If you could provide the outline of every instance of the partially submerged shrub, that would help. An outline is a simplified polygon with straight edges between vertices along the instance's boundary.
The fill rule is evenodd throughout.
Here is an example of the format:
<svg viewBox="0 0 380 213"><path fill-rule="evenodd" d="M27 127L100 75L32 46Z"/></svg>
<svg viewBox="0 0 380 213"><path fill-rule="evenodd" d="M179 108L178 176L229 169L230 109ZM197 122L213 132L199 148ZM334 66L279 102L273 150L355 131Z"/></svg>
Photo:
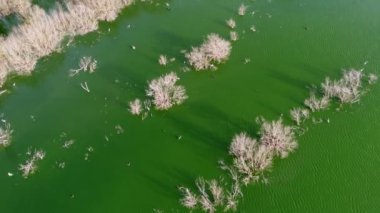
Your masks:
<svg viewBox="0 0 380 213"><path fill-rule="evenodd" d="M237 41L238 40L238 36L237 32L233 31L231 31L230 34L230 40L233 41Z"/></svg>
<svg viewBox="0 0 380 213"><path fill-rule="evenodd" d="M172 72L153 80L149 84L148 88L146 91L147 96L153 98L153 103L156 109L161 110L166 110L176 105L182 104L184 100L187 99L186 91L184 87L176 84L179 79L176 73Z"/></svg>
<svg viewBox="0 0 380 213"><path fill-rule="evenodd" d="M182 193L183 196L180 201L183 206L190 209L195 209L198 205L203 211L212 213L215 212L217 207L224 205L225 200L224 193L223 189L217 180L206 181L202 178L198 178L195 182L198 190L198 194L191 192L188 188L184 187L179 187L179 189Z"/></svg>
<svg viewBox="0 0 380 213"><path fill-rule="evenodd" d="M207 36L207 38L200 47L193 47L191 51L185 54L189 64L194 67L197 71L206 69L214 67L214 63L220 63L228 59L230 55L231 49L231 43L228 41L220 37L219 35L212 33Z"/></svg>
<svg viewBox="0 0 380 213"><path fill-rule="evenodd" d="M321 85L324 93L326 97L333 98L337 98L339 99L341 103L353 103L359 100L360 94L360 90L362 83L363 74L362 71L351 69L352 70L344 71L343 76L340 80L331 81L328 77L324 80L326 81Z"/></svg>
<svg viewBox="0 0 380 213"><path fill-rule="evenodd" d="M264 145L272 152L274 156L278 156L282 158L287 157L289 153L294 151L298 145L295 139L294 133L292 128L284 125L281 118L280 120L269 122L264 122L261 127L260 134L261 135L260 139L260 143Z"/></svg>
<svg viewBox="0 0 380 213"><path fill-rule="evenodd" d="M37 162L43 159L45 159L44 158L46 154L43 150L36 150L30 159L25 162L24 164L20 164L19 166L19 170L22 172L22 176L25 178L27 178L35 173L38 167L37 164Z"/></svg>
<svg viewBox="0 0 380 213"><path fill-rule="evenodd" d="M373 84L377 82L378 78L378 76L372 73L371 72L368 76L368 82L369 84Z"/></svg>
<svg viewBox="0 0 380 213"><path fill-rule="evenodd" d="M76 75L81 71L92 73L95 72L95 71L97 67L97 61L90 56L85 56L80 59L79 68L77 69L71 69L70 72L70 76L72 77Z"/></svg>
<svg viewBox="0 0 380 213"><path fill-rule="evenodd" d="M10 145L12 140L12 136L13 130L11 129L11 125L6 121L4 119L0 127L0 147L6 147Z"/></svg>
<svg viewBox="0 0 380 213"><path fill-rule="evenodd" d="M316 93L311 93L309 98L304 101L304 104L313 112L325 109L329 106L330 101L328 97L329 96L324 96L321 98L317 98L315 94Z"/></svg>
<svg viewBox="0 0 380 213"><path fill-rule="evenodd" d="M161 55L160 54L159 59L158 61L160 65L165 66L167 65L168 61L167 56L163 55Z"/></svg>
<svg viewBox="0 0 380 213"><path fill-rule="evenodd" d="M234 19L231 18L227 20L226 21L227 26L231 28L232 29L234 29L236 27L236 23Z"/></svg>
<svg viewBox="0 0 380 213"><path fill-rule="evenodd" d="M241 4L238 10L238 15L243 16L245 15L248 8L245 4Z"/></svg>
<svg viewBox="0 0 380 213"><path fill-rule="evenodd" d="M181 204L185 207L190 209L194 209L197 206L198 202L197 196L187 188L185 187L179 187L179 189L181 192L183 197L180 201Z"/></svg>
<svg viewBox="0 0 380 213"><path fill-rule="evenodd" d="M129 111L130 111L132 115L140 115L142 113L143 107L142 109L142 104L140 100L141 99L136 99L133 101L129 102L129 109L130 107Z"/></svg>
<svg viewBox="0 0 380 213"><path fill-rule="evenodd" d="M297 125L299 125L305 120L309 118L310 114L309 110L308 110L304 108L296 107L298 108L294 108L290 111L290 115L293 121L295 121Z"/></svg>
<svg viewBox="0 0 380 213"><path fill-rule="evenodd" d="M273 156L269 149L263 144L259 144L256 140L251 138L245 133L240 133L234 137L230 146L230 154L234 156L233 165L242 176L242 180L245 185L249 184L250 182L258 180L265 170L271 167L272 161Z"/></svg>

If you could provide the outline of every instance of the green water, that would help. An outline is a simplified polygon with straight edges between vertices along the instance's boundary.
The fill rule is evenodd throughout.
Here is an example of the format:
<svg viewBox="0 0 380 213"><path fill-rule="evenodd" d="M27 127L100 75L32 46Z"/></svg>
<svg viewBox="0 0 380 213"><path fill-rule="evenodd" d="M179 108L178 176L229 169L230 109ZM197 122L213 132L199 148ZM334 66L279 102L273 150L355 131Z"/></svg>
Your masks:
<svg viewBox="0 0 380 213"><path fill-rule="evenodd" d="M197 177L214 178L223 174L216 166L219 159L228 159L228 145L233 135L242 130L256 136L259 127L253 122L256 116L262 115L269 119L276 119L293 107L299 106L308 95L310 85L320 83L326 75L338 77L342 68L361 68L367 60L366 71L375 73L380 64L380 36L380 2L375 0L299 0L245 1L257 13L238 18L235 11L242 1L228 0L172 0L170 11L163 6L139 4L125 10L114 23L101 23L99 31L75 39L73 45L41 61L32 77L13 78L6 87L11 92L0 97L0 111L15 130L12 146L0 151L0 212L152 212L155 208L168 212L188 212L178 204L178 185L194 186L193 180ZM334 109L314 115L332 121L317 125L305 123L309 131L299 138L299 149L286 160L276 160L268 185L259 184L246 188L237 212L377 212L380 207L380 142L379 119L380 86L374 85L359 104L344 107L339 113ZM237 21L240 40L234 44L231 58L215 72L181 72L184 58L180 51L199 44L207 33L215 32L227 37L229 32L223 21L233 16ZM190 98L182 105L165 112L154 112L146 120L129 115L127 103L136 97L143 98L146 82L172 70L177 71ZM29 147L45 149L47 156L39 164L38 172L27 179L22 178L16 167L28 158L25 154ZM94 74L83 73L73 78L68 77L68 70L77 66L80 57L87 55L98 59L98 68ZM166 67L159 66L157 60L161 53L177 59ZM65 139L74 139L75 143L67 150L61 147ZM92 92L87 93L79 87L81 82L87 82ZM125 133L117 134L116 125L122 126ZM257 33L248 31L252 24L256 25ZM94 149L85 161L89 146ZM65 162L65 169L57 167L59 162ZM244 64L244 58L251 58L251 63ZM7 172L15 173L13 177L8 177ZM137 46L134 52L129 45ZM180 134L183 140L176 140Z"/></svg>

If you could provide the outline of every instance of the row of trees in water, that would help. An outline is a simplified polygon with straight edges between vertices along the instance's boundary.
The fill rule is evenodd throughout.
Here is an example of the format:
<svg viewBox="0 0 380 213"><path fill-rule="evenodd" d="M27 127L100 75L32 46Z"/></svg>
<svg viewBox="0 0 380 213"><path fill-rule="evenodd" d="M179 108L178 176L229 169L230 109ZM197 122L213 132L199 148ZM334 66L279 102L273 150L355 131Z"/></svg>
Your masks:
<svg viewBox="0 0 380 213"><path fill-rule="evenodd" d="M60 49L62 43L66 37L72 37L78 35L83 35L97 29L99 21L111 21L115 20L119 12L125 7L131 4L134 0L65 0L63 4L57 4L56 9L48 12L36 5L32 5L28 0L2 0L2 6L0 11L0 15L6 15L13 12L20 13L24 20L20 25L14 27L8 36L4 37L0 37L0 72L0 86L2 86L9 74L14 73L18 75L29 75L34 69L38 60L42 57L46 56Z"/></svg>
<svg viewBox="0 0 380 213"><path fill-rule="evenodd" d="M188 188L183 186L179 187L183 197L180 201L182 205L190 209L199 208L206 212L214 212L220 208L226 211L231 210L236 210L238 199L243 196L240 187L261 181L266 182L264 175L272 167L274 158L284 159L298 147L295 130L299 127L285 125L282 118L274 121L267 121L263 119L258 119L261 126L258 139L253 138L244 132L239 133L234 136L229 147L229 152L232 158L232 164L228 165L220 161L221 169L225 170L230 178L229 184L221 183L214 179L210 181L204 181L202 177L195 181L197 192L193 192ZM318 91L321 96L319 99L315 91L310 97L306 99L303 107L298 107L291 110L289 115L296 125L300 125L305 120L309 119L312 112L314 112L326 109L331 101L337 101L341 104L350 104L358 102L363 92L363 84L367 79L367 85L375 83L378 77L374 74L365 75L361 70L349 69L351 70L344 71L341 78L330 83L330 78L326 78ZM204 187L199 187L199 180L207 183L208 188L204 191ZM215 190L215 185L224 186ZM214 182L218 184L210 184Z"/></svg>

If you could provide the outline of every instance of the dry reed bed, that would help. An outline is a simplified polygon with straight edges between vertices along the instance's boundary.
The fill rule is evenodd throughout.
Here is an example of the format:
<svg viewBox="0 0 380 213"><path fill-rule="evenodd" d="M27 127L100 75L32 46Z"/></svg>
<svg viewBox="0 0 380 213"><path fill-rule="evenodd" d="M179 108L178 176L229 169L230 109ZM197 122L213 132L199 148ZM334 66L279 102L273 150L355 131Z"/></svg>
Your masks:
<svg viewBox="0 0 380 213"><path fill-rule="evenodd" d="M29 75L34 69L38 60L42 57L46 56L58 50L63 40L67 36L83 35L97 29L99 21L113 21L121 10L132 3L132 0L100 0L96 1L88 0L67 0L65 5L57 5L55 10L48 12L37 6L33 6L28 9L29 16L25 23L14 28L8 36L0 40L0 72L0 87L4 83L9 74L14 73L18 75Z"/></svg>

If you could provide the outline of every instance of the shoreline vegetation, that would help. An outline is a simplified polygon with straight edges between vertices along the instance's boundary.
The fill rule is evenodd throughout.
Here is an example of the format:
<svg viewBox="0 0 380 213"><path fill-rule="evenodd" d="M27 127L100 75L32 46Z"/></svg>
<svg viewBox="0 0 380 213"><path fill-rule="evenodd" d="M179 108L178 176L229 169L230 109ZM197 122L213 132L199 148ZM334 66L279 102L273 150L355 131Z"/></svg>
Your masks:
<svg viewBox="0 0 380 213"><path fill-rule="evenodd" d="M77 35L83 35L97 29L99 21L113 21L124 7L128 6L133 3L133 0L100 0L96 1L88 0L66 0L63 5L57 4L54 10L47 12L36 5L28 6L28 0L18 0L16 1L10 0L4 4L10 7L4 7L0 14L16 13L20 12L22 16L26 17L25 21L20 25L14 27L7 37L0 37L0 67L0 87L4 84L8 76L12 74L21 75L30 75L34 69L39 59L52 53L59 50L63 41L67 37L73 37Z"/></svg>

